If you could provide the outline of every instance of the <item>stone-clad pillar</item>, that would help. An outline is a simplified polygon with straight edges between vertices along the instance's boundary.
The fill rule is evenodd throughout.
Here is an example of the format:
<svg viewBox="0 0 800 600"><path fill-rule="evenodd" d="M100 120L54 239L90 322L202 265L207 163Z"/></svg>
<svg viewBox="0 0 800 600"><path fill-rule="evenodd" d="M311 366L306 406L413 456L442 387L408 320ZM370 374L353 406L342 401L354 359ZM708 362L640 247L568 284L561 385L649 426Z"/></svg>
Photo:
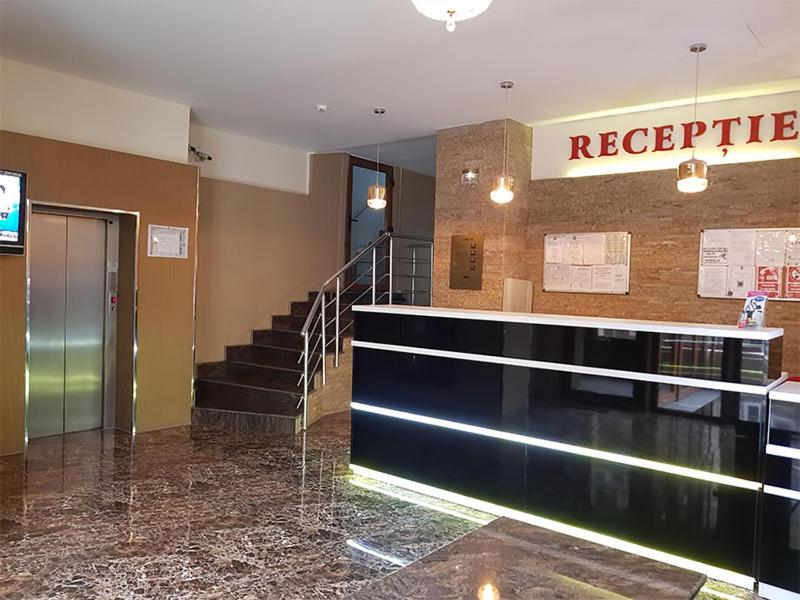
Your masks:
<svg viewBox="0 0 800 600"><path fill-rule="evenodd" d="M442 130L437 135L437 168L434 236L435 240L433 293L433 306L500 310L502 306L503 284L505 278L531 279L532 272L526 233L529 209L529 188L532 146L532 131L530 127L508 119L508 148L507 173L515 179L513 202L499 206L489 199L494 177L503 173L504 120L483 123ZM482 289L478 291L449 289L449 274L451 235L456 234L474 234L485 233ZM475 167L480 170L479 183L472 185L462 185L460 181L462 169Z"/></svg>

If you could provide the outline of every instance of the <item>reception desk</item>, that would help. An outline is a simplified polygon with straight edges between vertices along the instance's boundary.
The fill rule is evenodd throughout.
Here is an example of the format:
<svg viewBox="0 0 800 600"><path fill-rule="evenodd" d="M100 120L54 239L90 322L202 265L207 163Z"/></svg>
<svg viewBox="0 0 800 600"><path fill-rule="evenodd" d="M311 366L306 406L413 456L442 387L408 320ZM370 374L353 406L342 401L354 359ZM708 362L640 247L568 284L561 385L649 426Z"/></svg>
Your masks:
<svg viewBox="0 0 800 600"><path fill-rule="evenodd" d="M751 588L758 573L758 534L768 430L768 393L786 378L780 371L782 329L747 330L713 325L393 306L355 306L351 463L354 471L501 515L509 516L706 573Z"/></svg>

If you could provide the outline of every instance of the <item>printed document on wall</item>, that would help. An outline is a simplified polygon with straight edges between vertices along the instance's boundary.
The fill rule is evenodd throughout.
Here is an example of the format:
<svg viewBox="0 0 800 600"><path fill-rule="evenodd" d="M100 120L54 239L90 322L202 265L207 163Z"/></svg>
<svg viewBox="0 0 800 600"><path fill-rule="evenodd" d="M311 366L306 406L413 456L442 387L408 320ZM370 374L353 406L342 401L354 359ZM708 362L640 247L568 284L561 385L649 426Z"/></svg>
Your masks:
<svg viewBox="0 0 800 600"><path fill-rule="evenodd" d="M550 292L565 292L627 294L629 288L630 256L630 234L626 232L594 233L574 233L546 234L544 242L544 261L543 278L544 290Z"/></svg>

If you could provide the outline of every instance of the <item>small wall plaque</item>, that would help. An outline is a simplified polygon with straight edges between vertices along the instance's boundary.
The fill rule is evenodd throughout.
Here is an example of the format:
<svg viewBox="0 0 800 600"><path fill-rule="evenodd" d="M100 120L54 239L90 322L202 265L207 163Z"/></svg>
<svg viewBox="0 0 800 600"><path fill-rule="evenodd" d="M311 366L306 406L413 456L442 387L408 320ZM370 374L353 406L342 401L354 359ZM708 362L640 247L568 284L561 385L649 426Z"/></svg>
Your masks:
<svg viewBox="0 0 800 600"><path fill-rule="evenodd" d="M450 289L482 290L482 276L484 241L484 234L457 234L451 236L450 283Z"/></svg>

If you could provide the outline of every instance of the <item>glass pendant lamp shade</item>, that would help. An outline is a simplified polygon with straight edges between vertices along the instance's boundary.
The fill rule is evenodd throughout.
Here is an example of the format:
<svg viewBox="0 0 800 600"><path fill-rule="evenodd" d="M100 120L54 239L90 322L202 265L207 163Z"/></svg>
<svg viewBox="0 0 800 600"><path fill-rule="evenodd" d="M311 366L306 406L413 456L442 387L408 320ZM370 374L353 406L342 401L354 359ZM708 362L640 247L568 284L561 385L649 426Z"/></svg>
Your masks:
<svg viewBox="0 0 800 600"><path fill-rule="evenodd" d="M505 204L511 202L515 196L513 190L514 182L513 177L506 175L505 175L494 178L494 186L490 194L490 199L497 204Z"/></svg>
<svg viewBox="0 0 800 600"><path fill-rule="evenodd" d="M488 9L493 0L411 0L418 11L425 16L434 20L444 21L446 29L449 33L455 31L457 22L476 17Z"/></svg>
<svg viewBox="0 0 800 600"><path fill-rule="evenodd" d="M708 166L706 162L695 158L695 146L692 140L692 154L690 159L680 163L677 170L677 188L679 192L686 193L694 193L701 192L707 189L708 185ZM707 44L701 42L690 45L689 50L696 55L695 68L695 82L694 115L693 121L697 123L697 113L699 78L699 66L700 54L707 49Z"/></svg>
<svg viewBox="0 0 800 600"><path fill-rule="evenodd" d="M689 193L694 193L706 190L708 186L707 170L707 163L701 160L692 158L679 164L677 172L677 188L680 192Z"/></svg>
<svg viewBox="0 0 800 600"><path fill-rule="evenodd" d="M368 191L367 205L371 208L377 210L384 209L387 205L386 195L387 191L385 186L377 184L369 186Z"/></svg>

